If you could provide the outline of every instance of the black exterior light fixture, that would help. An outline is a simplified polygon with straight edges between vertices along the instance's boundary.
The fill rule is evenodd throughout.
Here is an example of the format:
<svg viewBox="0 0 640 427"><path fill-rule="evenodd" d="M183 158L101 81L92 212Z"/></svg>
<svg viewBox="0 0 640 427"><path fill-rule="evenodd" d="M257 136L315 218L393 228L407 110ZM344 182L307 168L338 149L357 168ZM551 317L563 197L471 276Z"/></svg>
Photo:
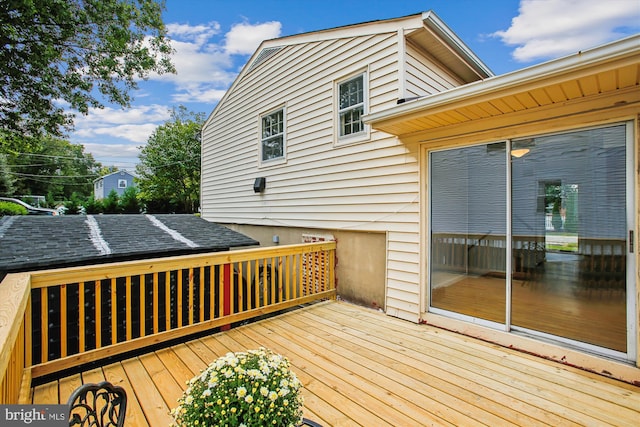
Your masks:
<svg viewBox="0 0 640 427"><path fill-rule="evenodd" d="M259 177L255 179L253 187L255 193L260 193L264 192L266 184L266 178L264 177Z"/></svg>

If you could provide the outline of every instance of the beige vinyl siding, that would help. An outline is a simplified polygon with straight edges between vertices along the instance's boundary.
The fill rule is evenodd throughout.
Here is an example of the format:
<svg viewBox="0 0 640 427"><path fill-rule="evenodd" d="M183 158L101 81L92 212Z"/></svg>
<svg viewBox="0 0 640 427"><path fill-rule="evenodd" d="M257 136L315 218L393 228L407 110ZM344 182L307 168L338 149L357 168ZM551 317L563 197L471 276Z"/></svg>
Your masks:
<svg viewBox="0 0 640 427"><path fill-rule="evenodd" d="M419 285L420 269L420 249L419 234L415 232L390 232L387 237L387 299L386 304L388 314L415 322L419 321L419 315L420 309L419 302L416 298L416 285Z"/></svg>
<svg viewBox="0 0 640 427"><path fill-rule="evenodd" d="M352 38L328 40L284 47L246 75L241 75L208 122L203 134L202 214L205 219L222 223L360 231L386 232L388 236L399 236L397 241L391 241L387 259L389 290L387 308L392 314L417 321L419 313L418 244L407 241L412 233L418 236L419 216L418 153L411 151L394 137L375 131L371 132L371 140L353 144L334 143L334 89L336 81L357 72L367 71L369 111L378 111L396 104L398 97L398 73L397 32ZM279 106L286 108L286 162L273 165L259 162L259 115ZM253 182L256 177L266 177L266 191L260 195L253 192Z"/></svg>
<svg viewBox="0 0 640 427"><path fill-rule="evenodd" d="M455 78L426 54L412 44L407 42L406 51L406 98L429 95L447 90L463 84Z"/></svg>

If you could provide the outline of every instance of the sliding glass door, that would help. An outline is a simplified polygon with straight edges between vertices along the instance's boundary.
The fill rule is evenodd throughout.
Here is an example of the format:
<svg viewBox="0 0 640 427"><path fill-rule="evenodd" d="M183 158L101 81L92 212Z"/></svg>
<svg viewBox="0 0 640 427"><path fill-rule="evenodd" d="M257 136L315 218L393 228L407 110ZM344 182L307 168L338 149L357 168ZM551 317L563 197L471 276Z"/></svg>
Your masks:
<svg viewBox="0 0 640 427"><path fill-rule="evenodd" d="M506 142L431 153L431 275L431 307L459 313L490 322L505 323L506 304L505 283L507 236L506 205L507 183Z"/></svg>
<svg viewBox="0 0 640 427"><path fill-rule="evenodd" d="M430 310L472 321L561 341L624 358L633 339L634 277L630 264L628 237L632 229L630 163L630 125L620 124L605 127L434 152L430 153L430 225L429 246Z"/></svg>

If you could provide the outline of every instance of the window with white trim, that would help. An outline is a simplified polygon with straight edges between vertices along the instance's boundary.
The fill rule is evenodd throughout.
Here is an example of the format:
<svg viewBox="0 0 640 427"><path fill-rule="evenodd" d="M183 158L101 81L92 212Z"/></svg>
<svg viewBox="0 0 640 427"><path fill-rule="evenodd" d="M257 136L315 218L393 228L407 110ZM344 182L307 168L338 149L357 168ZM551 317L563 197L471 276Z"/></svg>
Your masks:
<svg viewBox="0 0 640 427"><path fill-rule="evenodd" d="M284 158L285 138L285 134L284 130L285 126L285 119L284 108L282 108L262 116L261 119L261 157L262 161L267 161Z"/></svg>
<svg viewBox="0 0 640 427"><path fill-rule="evenodd" d="M126 188L127 186L127 180L125 179L119 179L118 182L118 188Z"/></svg>
<svg viewBox="0 0 640 427"><path fill-rule="evenodd" d="M363 73L344 81L338 83L338 108L339 130L339 137L342 138L363 133L365 129L362 117L365 113L366 100L365 73Z"/></svg>

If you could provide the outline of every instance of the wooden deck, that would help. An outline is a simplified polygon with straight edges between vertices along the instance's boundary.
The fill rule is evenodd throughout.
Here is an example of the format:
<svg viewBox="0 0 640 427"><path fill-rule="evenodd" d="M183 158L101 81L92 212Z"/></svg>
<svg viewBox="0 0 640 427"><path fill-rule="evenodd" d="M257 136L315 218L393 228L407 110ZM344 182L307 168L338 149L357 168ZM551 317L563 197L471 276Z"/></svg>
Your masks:
<svg viewBox="0 0 640 427"><path fill-rule="evenodd" d="M83 382L94 382L106 379L123 386L129 394L127 426L168 426L171 422L169 412L186 386L185 382L218 356L230 351L244 350L263 346L287 356L304 385L305 416L328 426L413 426L422 425L489 426L518 425L525 426L548 425L637 426L640 419L640 388L556 363L436 328L403 321L372 310L341 302L330 301L116 363L33 388L33 404L65 402L72 390Z"/></svg>

